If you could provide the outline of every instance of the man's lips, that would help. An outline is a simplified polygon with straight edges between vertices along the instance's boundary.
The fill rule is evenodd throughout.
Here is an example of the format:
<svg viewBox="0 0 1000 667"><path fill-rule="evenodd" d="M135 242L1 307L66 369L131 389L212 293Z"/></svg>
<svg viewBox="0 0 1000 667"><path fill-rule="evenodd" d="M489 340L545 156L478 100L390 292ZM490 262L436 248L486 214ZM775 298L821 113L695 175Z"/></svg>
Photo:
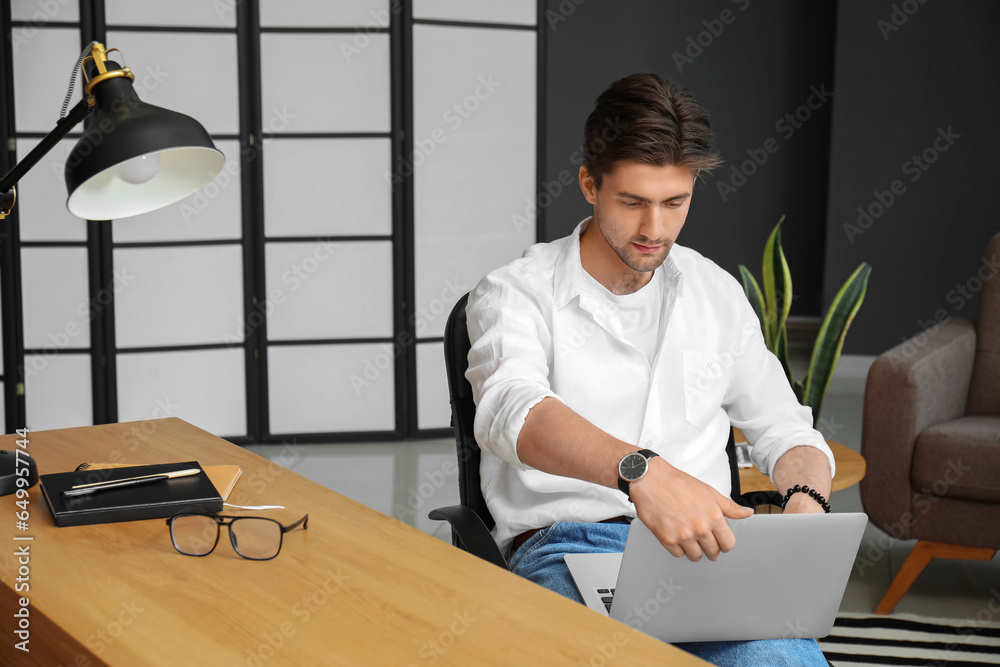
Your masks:
<svg viewBox="0 0 1000 667"><path fill-rule="evenodd" d="M648 254L656 253L660 250L662 246L647 246L637 243L633 242L632 245L640 252Z"/></svg>

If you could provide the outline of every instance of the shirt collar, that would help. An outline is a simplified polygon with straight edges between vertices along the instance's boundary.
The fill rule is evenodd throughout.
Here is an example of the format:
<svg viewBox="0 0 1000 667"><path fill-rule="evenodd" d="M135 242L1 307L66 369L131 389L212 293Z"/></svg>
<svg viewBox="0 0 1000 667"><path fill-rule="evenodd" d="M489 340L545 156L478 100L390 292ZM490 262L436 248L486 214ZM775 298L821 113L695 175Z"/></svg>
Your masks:
<svg viewBox="0 0 1000 667"><path fill-rule="evenodd" d="M584 294L584 283L582 279L583 268L580 252L580 237L583 232L592 221L592 217L588 217L579 223L572 234L566 238L566 243L559 255L554 268L554 305L556 309L561 309L576 297ZM682 286L682 271L672 256L668 255L667 259L658 271L666 271L666 281L664 285L667 290L677 290L680 294Z"/></svg>

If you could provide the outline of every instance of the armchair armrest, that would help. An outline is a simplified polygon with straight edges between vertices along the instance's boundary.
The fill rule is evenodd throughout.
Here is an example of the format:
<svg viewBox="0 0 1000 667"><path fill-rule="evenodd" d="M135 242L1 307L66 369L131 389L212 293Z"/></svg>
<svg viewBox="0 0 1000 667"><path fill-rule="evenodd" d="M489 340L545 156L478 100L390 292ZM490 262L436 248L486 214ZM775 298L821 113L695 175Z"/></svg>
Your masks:
<svg viewBox="0 0 1000 667"><path fill-rule="evenodd" d="M976 352L976 333L973 321L954 318L933 327L881 355L870 368L866 384L862 431L862 454L867 462L867 474L860 484L863 505L872 520L898 538L907 540L912 523L906 517L912 510L910 475L914 445L918 435L926 426L959 418L965 411Z"/></svg>
<svg viewBox="0 0 1000 667"><path fill-rule="evenodd" d="M427 516L434 520L447 520L452 527L455 545L462 547L472 554L505 569L509 569L506 561L488 529L480 517L471 509L462 505L455 505L434 509Z"/></svg>

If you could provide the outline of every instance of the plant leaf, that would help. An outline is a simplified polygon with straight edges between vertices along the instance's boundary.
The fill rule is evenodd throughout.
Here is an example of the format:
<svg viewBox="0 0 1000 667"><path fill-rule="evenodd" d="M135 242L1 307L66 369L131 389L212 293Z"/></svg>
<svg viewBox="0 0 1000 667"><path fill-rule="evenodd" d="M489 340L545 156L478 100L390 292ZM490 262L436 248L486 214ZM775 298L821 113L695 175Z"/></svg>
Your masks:
<svg viewBox="0 0 1000 667"><path fill-rule="evenodd" d="M761 324L762 333L767 344L769 337L769 332L767 328L768 323L766 313L766 308L763 295L758 284L750 272L744 265L740 264L738 267L742 280L744 291L751 305Z"/></svg>
<svg viewBox="0 0 1000 667"><path fill-rule="evenodd" d="M823 400L839 358L847 331L864 298L872 268L864 261L842 286L833 301L819 331L810 362L808 374L806 378L801 402L813 409L814 424L818 422Z"/></svg>
<svg viewBox="0 0 1000 667"><path fill-rule="evenodd" d="M765 246L763 261L763 278L766 309L768 320L768 329L775 338L768 341L768 346L773 352L777 347L777 335L784 327L791 306L792 296L792 288L790 271L781 246L780 227L786 216L782 216L772 231Z"/></svg>
<svg viewBox="0 0 1000 667"><path fill-rule="evenodd" d="M790 384L794 387L795 383L792 368L790 363L787 336L787 328L783 325L776 339L776 348L774 352L781 364L785 372L786 378Z"/></svg>
<svg viewBox="0 0 1000 667"><path fill-rule="evenodd" d="M804 387L805 381L793 381L792 386L793 390L797 399L801 404L802 398ZM808 379L808 375L806 379Z"/></svg>

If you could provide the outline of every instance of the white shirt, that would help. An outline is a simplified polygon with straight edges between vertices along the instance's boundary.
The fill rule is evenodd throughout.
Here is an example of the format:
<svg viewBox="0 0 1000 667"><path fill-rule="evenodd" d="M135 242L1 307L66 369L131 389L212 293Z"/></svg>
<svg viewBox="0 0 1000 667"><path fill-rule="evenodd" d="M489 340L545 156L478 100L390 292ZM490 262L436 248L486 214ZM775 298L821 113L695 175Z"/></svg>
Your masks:
<svg viewBox="0 0 1000 667"><path fill-rule="evenodd" d="M618 439L655 451L674 466L730 496L730 469L725 449L731 425L741 428L752 444L752 463L769 475L779 457L796 445L812 445L826 453L833 472L835 461L821 434L813 429L811 410L798 404L776 357L765 348L760 325L737 280L695 251L675 244L657 272L663 280L657 344L652 362L626 338L618 306L587 283L580 259L579 236L589 222L587 218L566 238L529 247L521 258L487 275L471 293L467 313L471 347L467 374L477 407L474 433L482 450L481 475L484 496L497 525L493 535L504 552L518 533L563 521L594 522L621 515L635 517L635 508L619 490L536 470L519 461L515 444L529 410L546 397L557 398L594 425Z"/></svg>
<svg viewBox="0 0 1000 667"><path fill-rule="evenodd" d="M617 295L609 291L581 267L582 279L598 297L609 301L609 307L613 308L622 324L622 331L624 340L643 353L650 365L652 365L659 340L660 324L660 309L659 305L662 301L665 280L663 271L657 270L646 284L638 290L630 294Z"/></svg>

